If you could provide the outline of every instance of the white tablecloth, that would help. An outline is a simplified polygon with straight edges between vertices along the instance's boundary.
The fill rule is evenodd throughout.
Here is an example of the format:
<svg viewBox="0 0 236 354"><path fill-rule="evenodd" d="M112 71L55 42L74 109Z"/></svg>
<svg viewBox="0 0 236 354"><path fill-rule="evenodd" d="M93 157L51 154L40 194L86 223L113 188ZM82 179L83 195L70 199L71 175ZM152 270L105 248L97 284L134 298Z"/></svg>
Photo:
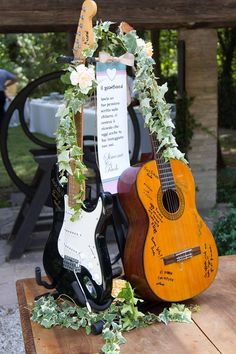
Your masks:
<svg viewBox="0 0 236 354"><path fill-rule="evenodd" d="M13 112L13 113L10 120L9 127L14 127L19 125L20 124L19 117L19 113L17 109ZM29 120L29 105L28 100L27 98L24 108L24 117L26 122L30 121ZM9 107L11 103L14 98L15 97L9 98L7 96L4 108L6 112Z"/></svg>
<svg viewBox="0 0 236 354"><path fill-rule="evenodd" d="M29 105L30 117L30 121L29 128L31 132L35 132L40 133L49 137L54 137L58 126L59 118L55 116L59 106L63 104L62 101L37 99L32 99ZM96 135L96 129L95 110L92 108L84 108L84 129L83 131L84 135ZM140 152L151 152L151 146L148 131L147 129L144 129L144 122L139 110L135 108L139 123L141 134L141 145ZM128 122L128 128L129 148L130 154L131 156L133 151L134 145L134 132L131 120L129 117Z"/></svg>
<svg viewBox="0 0 236 354"><path fill-rule="evenodd" d="M59 119L56 115L58 108L64 103L61 101L55 101L57 100L48 101L41 99L32 99L30 103L30 121L29 128L31 132L35 132L40 133L49 137L55 137L56 131L59 123ZM96 131L96 127L94 126L95 112L93 109L86 108L84 111L85 116L84 123L84 135L94 135Z"/></svg>
<svg viewBox="0 0 236 354"><path fill-rule="evenodd" d="M35 132L40 133L49 137L55 137L55 133L58 125L58 118L55 116L59 106L63 103L60 101L48 101L41 99L32 99L29 106L30 118L29 129L31 132Z"/></svg>

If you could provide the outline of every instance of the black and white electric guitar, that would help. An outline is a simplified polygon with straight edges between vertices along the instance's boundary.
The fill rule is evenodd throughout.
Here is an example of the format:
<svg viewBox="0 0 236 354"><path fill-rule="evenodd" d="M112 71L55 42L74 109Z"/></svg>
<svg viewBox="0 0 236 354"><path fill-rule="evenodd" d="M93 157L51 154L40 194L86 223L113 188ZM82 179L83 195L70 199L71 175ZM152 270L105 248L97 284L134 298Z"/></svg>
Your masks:
<svg viewBox="0 0 236 354"><path fill-rule="evenodd" d="M72 222L71 217L74 213L73 206L75 196L78 192L78 186L73 176L69 176L67 190L65 194L65 188L59 183L58 176L57 165L52 173L51 185L51 189L54 213L53 226L44 250L43 260L45 271L55 287L59 294L63 293L69 295L78 303L97 310L102 310L109 306L112 300L111 294L112 286L112 272L110 260L105 238L105 226L107 218L111 215L112 209L112 197L110 193L101 193L95 206L85 201L85 208L82 208L80 218ZM92 19L96 13L97 6L95 2L91 0L85 0L83 4L74 46L74 56L75 60L83 61L82 50L93 45ZM75 122L78 146L83 149L83 113L77 113L75 116Z"/></svg>

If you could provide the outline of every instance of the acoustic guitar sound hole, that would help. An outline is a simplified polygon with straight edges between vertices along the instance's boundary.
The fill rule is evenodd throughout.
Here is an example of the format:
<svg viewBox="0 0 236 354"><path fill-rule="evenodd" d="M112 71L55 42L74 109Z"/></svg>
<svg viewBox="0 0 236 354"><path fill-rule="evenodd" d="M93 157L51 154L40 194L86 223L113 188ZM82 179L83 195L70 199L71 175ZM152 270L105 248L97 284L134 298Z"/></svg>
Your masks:
<svg viewBox="0 0 236 354"><path fill-rule="evenodd" d="M162 198L163 205L167 212L172 213L176 213L179 208L180 204L178 195L175 190L169 189L163 193L163 200Z"/></svg>

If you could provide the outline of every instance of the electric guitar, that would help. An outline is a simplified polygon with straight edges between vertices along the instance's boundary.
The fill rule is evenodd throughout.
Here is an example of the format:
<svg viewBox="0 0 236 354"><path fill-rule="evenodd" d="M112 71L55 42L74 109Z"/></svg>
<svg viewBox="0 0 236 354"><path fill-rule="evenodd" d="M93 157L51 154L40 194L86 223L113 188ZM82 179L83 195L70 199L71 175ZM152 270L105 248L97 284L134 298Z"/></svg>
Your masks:
<svg viewBox="0 0 236 354"><path fill-rule="evenodd" d="M129 224L127 239L124 252L124 270L127 278L137 290L141 297L148 300L180 301L191 298L206 289L215 278L218 266L218 256L216 244L210 231L198 213L195 204L195 186L192 174L187 165L177 159L166 162L158 152L154 159L142 165L131 167L124 171L120 177L118 184L119 199L127 216ZM153 145L157 151L157 141L156 136L152 135Z"/></svg>
<svg viewBox="0 0 236 354"><path fill-rule="evenodd" d="M107 218L111 215L112 209L112 196L108 193L101 193L99 197L96 205L85 201L85 207L82 208L79 219L72 221L70 217L74 214L73 205L75 202L75 197L78 192L78 186L73 176L69 176L68 181L68 195L58 179L57 165L52 172L51 185L52 200L53 204L54 217L52 230L44 250L43 261L45 270L58 292L66 294L73 298L76 302L84 306L86 305L88 309L103 310L110 305L112 300L111 296L112 282L112 272L110 260L105 238L105 223ZM83 4L74 46L73 50L75 61L83 61L82 50L93 45L92 19L96 13L97 7L95 2L91 0L85 0ZM77 137L77 142L81 149L83 148L83 113L77 113L75 117L75 122ZM72 171L73 169L73 159L71 163Z"/></svg>

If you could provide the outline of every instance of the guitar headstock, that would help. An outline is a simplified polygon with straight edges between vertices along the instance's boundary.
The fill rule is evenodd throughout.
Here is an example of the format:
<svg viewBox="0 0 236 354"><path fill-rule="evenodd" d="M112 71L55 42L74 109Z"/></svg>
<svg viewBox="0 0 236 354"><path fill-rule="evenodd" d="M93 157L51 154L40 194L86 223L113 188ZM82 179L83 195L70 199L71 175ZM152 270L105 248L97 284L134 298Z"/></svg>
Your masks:
<svg viewBox="0 0 236 354"><path fill-rule="evenodd" d="M83 55L82 52L85 48L92 48L94 44L94 38L92 22L93 17L96 15L97 11L97 7L96 3L92 0L85 0L83 3L80 15L80 17L78 25L73 49L74 59L76 61L86 60L85 59Z"/></svg>

